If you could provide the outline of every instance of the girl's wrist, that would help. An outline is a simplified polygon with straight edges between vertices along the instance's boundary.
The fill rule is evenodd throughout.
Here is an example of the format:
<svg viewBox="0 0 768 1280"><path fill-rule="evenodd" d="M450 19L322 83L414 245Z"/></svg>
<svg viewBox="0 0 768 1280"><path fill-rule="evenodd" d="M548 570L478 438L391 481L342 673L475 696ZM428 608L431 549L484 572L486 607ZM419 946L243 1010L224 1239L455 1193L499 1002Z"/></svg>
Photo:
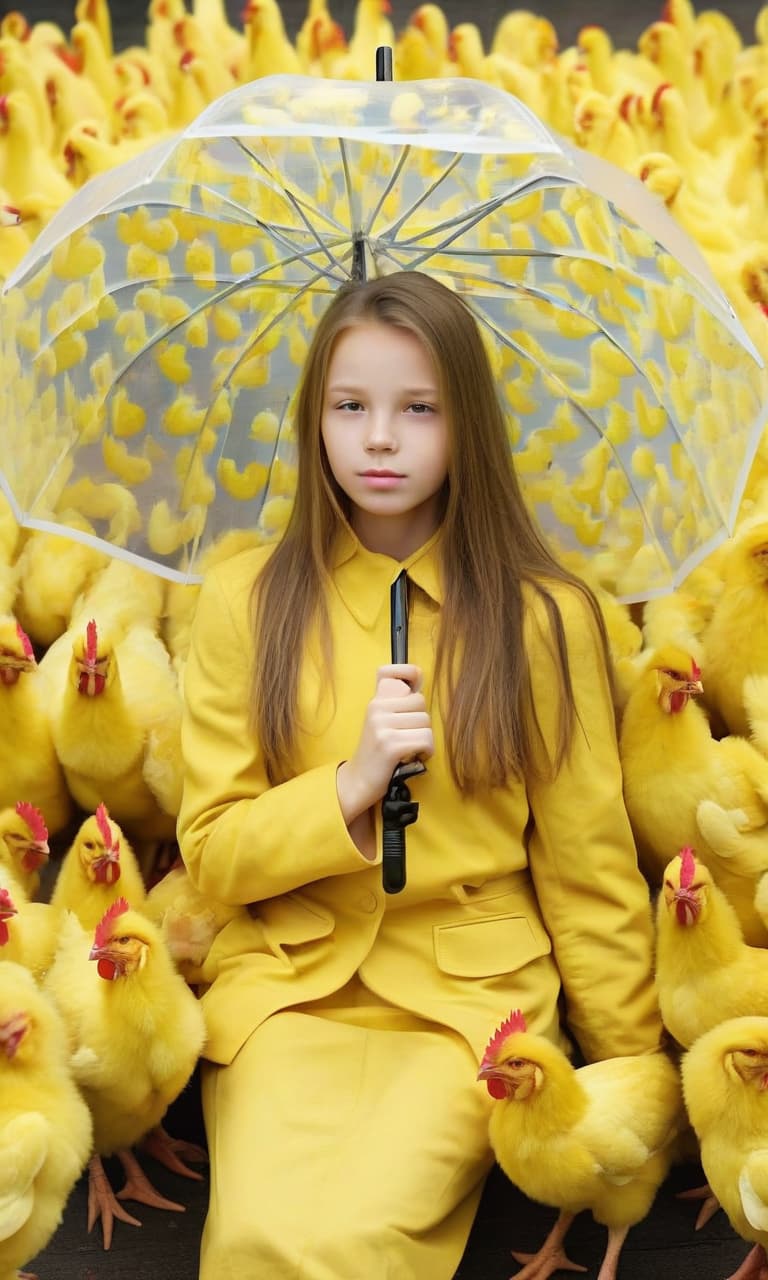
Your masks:
<svg viewBox="0 0 768 1280"><path fill-rule="evenodd" d="M338 766L336 774L336 783L337 795L343 818L347 826L368 809L372 801L366 794L349 761L344 761Z"/></svg>

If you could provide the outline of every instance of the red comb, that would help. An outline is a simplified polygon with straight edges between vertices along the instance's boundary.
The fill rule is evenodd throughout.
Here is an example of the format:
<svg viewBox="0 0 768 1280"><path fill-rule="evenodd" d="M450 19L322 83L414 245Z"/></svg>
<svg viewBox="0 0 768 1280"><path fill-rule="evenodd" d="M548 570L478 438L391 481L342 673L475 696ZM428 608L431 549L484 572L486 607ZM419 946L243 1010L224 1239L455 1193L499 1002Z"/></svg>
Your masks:
<svg viewBox="0 0 768 1280"><path fill-rule="evenodd" d="M15 913L16 911L15 905L9 891L5 888L0 888L0 911L11 912Z"/></svg>
<svg viewBox="0 0 768 1280"><path fill-rule="evenodd" d="M483 1061L487 1061L495 1053L506 1038L514 1032L523 1032L527 1030L526 1022L520 1009L513 1011L510 1015L499 1027L491 1038L485 1050Z"/></svg>
<svg viewBox="0 0 768 1280"><path fill-rule="evenodd" d="M15 811L27 825L35 841L44 842L48 841L48 831L42 812L29 802L19 801L15 807Z"/></svg>
<svg viewBox="0 0 768 1280"><path fill-rule="evenodd" d="M104 914L94 933L94 947L101 948L108 942L112 935L112 926L119 917L131 909L126 899L121 897L111 904Z"/></svg>
<svg viewBox="0 0 768 1280"><path fill-rule="evenodd" d="M694 878L696 870L696 864L692 848L685 846L680 851L681 862L680 881L681 888L686 889L690 888Z"/></svg>
<svg viewBox="0 0 768 1280"><path fill-rule="evenodd" d="M98 828L106 848L112 848L115 841L109 822L109 816L105 805L102 803L97 806L95 816Z"/></svg>
<svg viewBox="0 0 768 1280"><path fill-rule="evenodd" d="M22 646L25 658L30 659L34 659L34 651L30 640L26 633L17 621L16 626L17 636Z"/></svg>
<svg viewBox="0 0 768 1280"><path fill-rule="evenodd" d="M97 626L95 620L91 619L88 623L86 629L86 659L89 664L96 663L98 651Z"/></svg>

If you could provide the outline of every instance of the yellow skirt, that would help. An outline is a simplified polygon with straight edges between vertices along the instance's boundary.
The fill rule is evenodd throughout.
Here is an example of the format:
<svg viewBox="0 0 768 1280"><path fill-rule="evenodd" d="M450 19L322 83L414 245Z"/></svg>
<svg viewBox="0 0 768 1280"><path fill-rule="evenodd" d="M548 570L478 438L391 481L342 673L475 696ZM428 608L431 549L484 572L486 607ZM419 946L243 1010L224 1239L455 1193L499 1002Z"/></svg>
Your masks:
<svg viewBox="0 0 768 1280"><path fill-rule="evenodd" d="M228 1067L204 1064L202 1094L211 1161L210 1205L202 1242L200 1280L401 1280L450 1280L458 1267L492 1160L488 1139L489 1098L475 1078L478 1066L468 1045L454 1032L387 1005L355 979L332 998L277 1013L255 1031Z"/></svg>

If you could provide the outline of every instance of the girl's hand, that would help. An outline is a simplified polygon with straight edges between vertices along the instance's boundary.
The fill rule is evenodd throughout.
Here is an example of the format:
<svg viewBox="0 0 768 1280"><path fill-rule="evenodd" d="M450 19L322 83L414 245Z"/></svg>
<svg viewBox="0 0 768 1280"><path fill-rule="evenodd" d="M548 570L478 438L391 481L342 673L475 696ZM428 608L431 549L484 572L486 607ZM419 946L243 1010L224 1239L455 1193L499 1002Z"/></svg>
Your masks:
<svg viewBox="0 0 768 1280"><path fill-rule="evenodd" d="M352 758L342 764L337 772L337 791L343 815L347 825L384 796L392 774L398 763L428 758L435 752L430 717L421 691L422 671L412 663L384 665L377 670L376 692L368 705L358 746Z"/></svg>

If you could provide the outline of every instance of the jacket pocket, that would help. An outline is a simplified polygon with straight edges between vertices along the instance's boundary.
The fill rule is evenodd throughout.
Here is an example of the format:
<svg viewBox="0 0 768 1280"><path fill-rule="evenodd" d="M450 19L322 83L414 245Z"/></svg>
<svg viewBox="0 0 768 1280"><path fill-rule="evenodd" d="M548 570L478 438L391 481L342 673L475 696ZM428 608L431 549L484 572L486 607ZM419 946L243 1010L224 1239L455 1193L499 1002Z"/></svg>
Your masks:
<svg viewBox="0 0 768 1280"><path fill-rule="evenodd" d="M254 903L250 909L254 917L260 921L270 944L279 946L296 946L328 936L333 932L335 925L333 916L315 903L310 903L296 894L288 894Z"/></svg>
<svg viewBox="0 0 768 1280"><path fill-rule="evenodd" d="M510 913L452 925L433 926L433 936L436 964L442 972L460 977L475 978L514 972L530 962L551 952L551 940L539 922L523 914Z"/></svg>

